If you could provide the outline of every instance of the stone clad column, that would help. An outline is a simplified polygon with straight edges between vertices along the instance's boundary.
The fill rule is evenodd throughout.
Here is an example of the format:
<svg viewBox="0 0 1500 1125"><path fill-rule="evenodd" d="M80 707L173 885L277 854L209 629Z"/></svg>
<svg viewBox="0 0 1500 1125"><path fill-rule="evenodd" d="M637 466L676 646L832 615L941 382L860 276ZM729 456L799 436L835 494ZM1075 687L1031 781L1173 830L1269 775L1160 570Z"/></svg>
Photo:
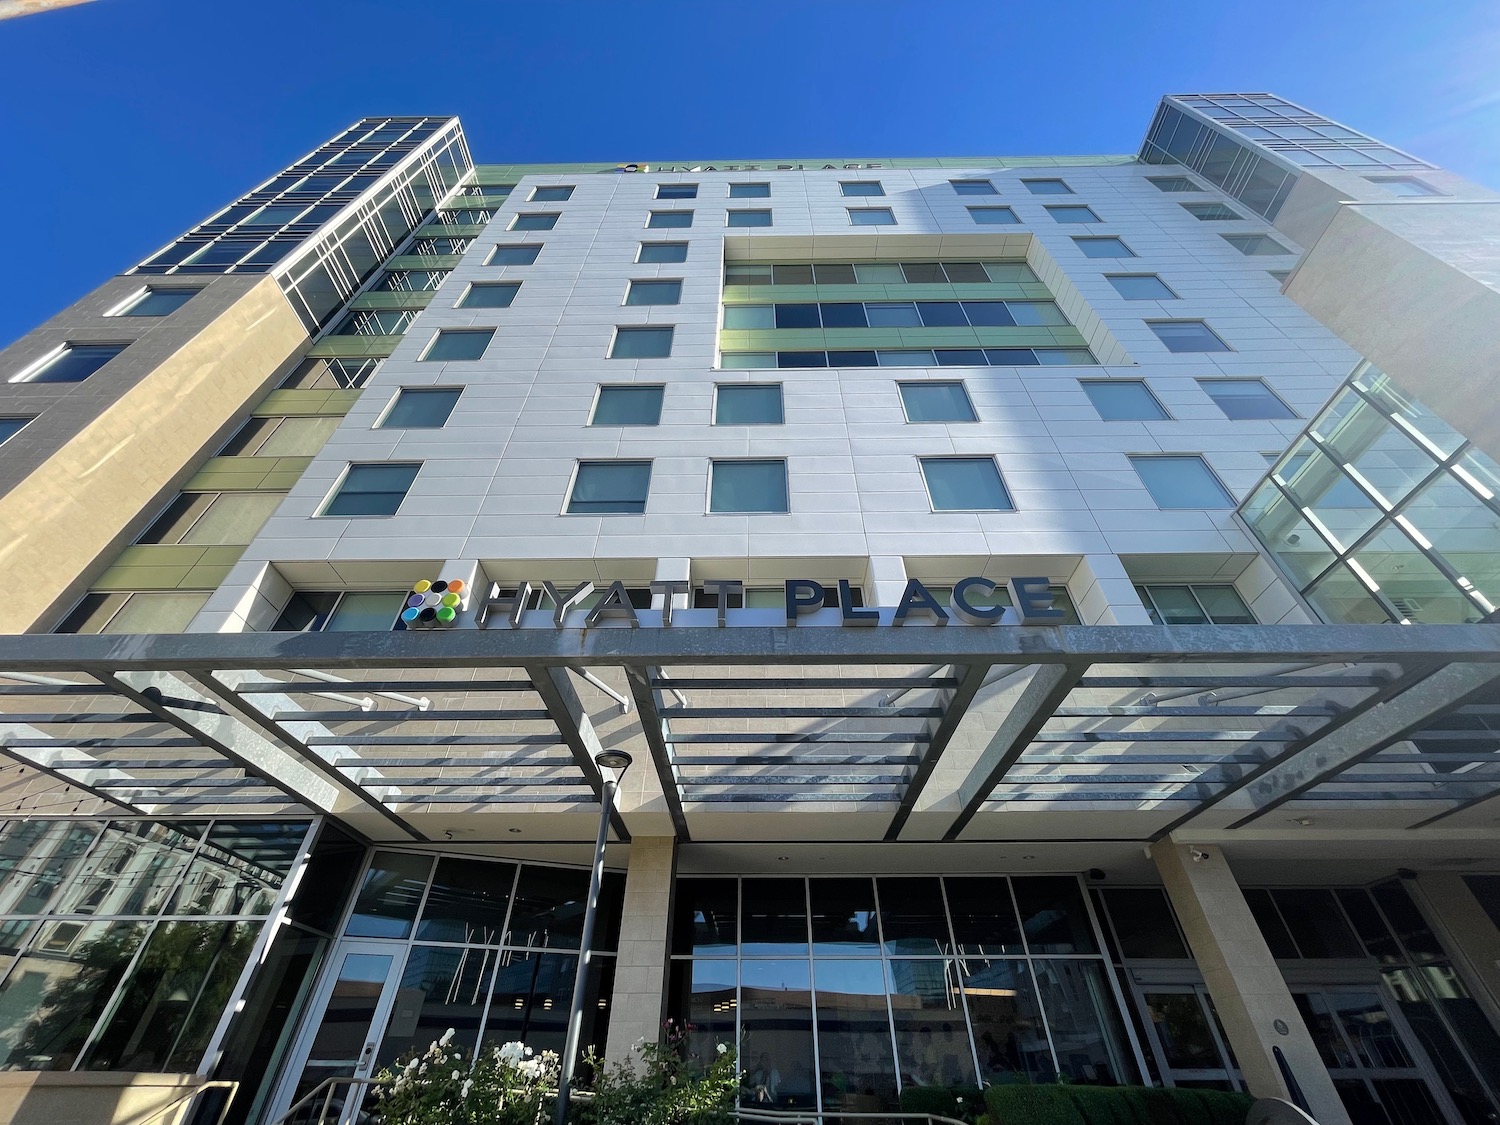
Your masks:
<svg viewBox="0 0 1500 1125"><path fill-rule="evenodd" d="M607 1059L613 1062L628 1060L631 1048L640 1038L653 1043L661 1038L667 1001L670 931L677 841L672 837L635 836L631 842L613 994L611 999Z"/></svg>
<svg viewBox="0 0 1500 1125"><path fill-rule="evenodd" d="M1222 851L1217 846L1180 844L1163 839L1150 850L1251 1093L1258 1097L1289 1097L1272 1049L1281 1050L1319 1125L1350 1125L1350 1119Z"/></svg>

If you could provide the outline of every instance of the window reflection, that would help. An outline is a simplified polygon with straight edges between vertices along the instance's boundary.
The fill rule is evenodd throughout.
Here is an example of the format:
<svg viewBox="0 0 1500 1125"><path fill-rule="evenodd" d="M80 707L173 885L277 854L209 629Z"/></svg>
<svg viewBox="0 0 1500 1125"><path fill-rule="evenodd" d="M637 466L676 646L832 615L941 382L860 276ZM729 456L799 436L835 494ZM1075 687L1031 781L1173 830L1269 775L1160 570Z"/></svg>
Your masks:
<svg viewBox="0 0 1500 1125"><path fill-rule="evenodd" d="M896 1082L882 966L877 960L813 960L816 991L820 1085L824 1107L863 1112L897 1108ZM946 1027L946 1038L938 1041L937 1049L956 1053L965 1037L955 1034L951 1021Z"/></svg>
<svg viewBox="0 0 1500 1125"><path fill-rule="evenodd" d="M1028 964L1025 960L961 960L963 989L973 1026L975 1046L982 1078L988 1083L1055 1081L1056 1070Z"/></svg>
<svg viewBox="0 0 1500 1125"><path fill-rule="evenodd" d="M891 960L887 967L887 981L902 1085L947 1086L976 1086L974 1064L965 1027L965 1014L959 985L957 963L949 959Z"/></svg>
<svg viewBox="0 0 1500 1125"><path fill-rule="evenodd" d="M741 1064L747 1074L743 1104L768 1108L808 1107L815 1105L810 967L806 960L748 960L741 962Z"/></svg>

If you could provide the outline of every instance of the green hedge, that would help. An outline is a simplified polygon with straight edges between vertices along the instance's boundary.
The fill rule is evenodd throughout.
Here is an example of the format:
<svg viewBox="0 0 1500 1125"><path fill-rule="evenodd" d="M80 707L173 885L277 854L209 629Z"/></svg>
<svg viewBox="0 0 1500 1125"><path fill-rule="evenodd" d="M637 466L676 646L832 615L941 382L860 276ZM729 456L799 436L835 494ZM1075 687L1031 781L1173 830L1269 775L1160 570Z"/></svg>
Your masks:
<svg viewBox="0 0 1500 1125"><path fill-rule="evenodd" d="M992 1125L1244 1125L1254 1099L1249 1094L1182 1088L1110 1087L1065 1084L1017 1085L990 1086L984 1090L985 1106ZM941 1112L935 1109L919 1109L912 1112Z"/></svg>
<svg viewBox="0 0 1500 1125"><path fill-rule="evenodd" d="M979 1088L949 1088L925 1086L911 1086L903 1090L900 1096L900 1108L903 1113L925 1113L973 1122L985 1107L984 1091Z"/></svg>

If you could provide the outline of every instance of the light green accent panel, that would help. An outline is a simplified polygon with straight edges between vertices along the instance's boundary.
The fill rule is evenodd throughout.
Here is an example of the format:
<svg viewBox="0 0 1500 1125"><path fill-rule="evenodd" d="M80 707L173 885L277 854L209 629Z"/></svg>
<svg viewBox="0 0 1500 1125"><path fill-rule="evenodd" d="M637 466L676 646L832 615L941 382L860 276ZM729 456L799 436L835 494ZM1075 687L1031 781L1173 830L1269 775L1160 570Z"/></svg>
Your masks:
<svg viewBox="0 0 1500 1125"><path fill-rule="evenodd" d="M344 416L361 394L358 389L345 390L341 389L320 390L316 389L278 389L270 392L254 410L253 414L258 417L281 416Z"/></svg>
<svg viewBox="0 0 1500 1125"><path fill-rule="evenodd" d="M488 194L481 196L450 197L447 205L456 210L461 202L463 206L478 209L497 209L508 204L510 200L509 194Z"/></svg>
<svg viewBox="0 0 1500 1125"><path fill-rule="evenodd" d="M369 309L426 309L432 298L433 292L429 290L420 292L368 292L360 295L349 302L348 308L352 310Z"/></svg>
<svg viewBox="0 0 1500 1125"><path fill-rule="evenodd" d="M418 229L418 237L473 237L482 233L486 228L486 224L451 224L433 223Z"/></svg>
<svg viewBox="0 0 1500 1125"><path fill-rule="evenodd" d="M462 259L462 255L458 254L430 255L432 256L410 254L394 256L387 261L384 268L392 270L403 269L421 269L440 270L451 269L457 266Z"/></svg>
<svg viewBox="0 0 1500 1125"><path fill-rule="evenodd" d="M311 461L312 457L216 457L209 460L183 487L188 491L288 491L299 479Z"/></svg>
<svg viewBox="0 0 1500 1125"><path fill-rule="evenodd" d="M526 175L564 175L576 173L633 174L618 172L621 165L634 163L652 173L686 172L693 167L705 172L820 170L879 171L870 164L885 168L947 168L969 170L992 168L1031 167L1054 168L1135 164L1138 158L1132 155L1026 156L893 157L773 158L706 160L701 158L667 161L627 158L611 163L563 164L478 164L466 182L481 180L492 183L515 182Z"/></svg>
<svg viewBox="0 0 1500 1125"><path fill-rule="evenodd" d="M997 300L1052 299L1053 295L1044 285L1037 283L1015 284L943 284L897 285L827 285L727 286L723 291L723 304L909 300Z"/></svg>
<svg viewBox="0 0 1500 1125"><path fill-rule="evenodd" d="M246 549L240 546L138 545L127 548L92 587L95 591L110 592L156 591L183 589L214 589L226 579L230 570Z"/></svg>
<svg viewBox="0 0 1500 1125"><path fill-rule="evenodd" d="M1075 328L1007 327L961 327L933 328L914 327L910 328L857 329L726 330L721 333L720 347L722 351L850 350L895 347L1045 347L1058 346L1087 347L1085 339Z"/></svg>
<svg viewBox="0 0 1500 1125"><path fill-rule="evenodd" d="M391 355L395 347L403 339L402 335L384 335L352 336L326 336L315 344L304 354L308 357L319 358L384 358Z"/></svg>

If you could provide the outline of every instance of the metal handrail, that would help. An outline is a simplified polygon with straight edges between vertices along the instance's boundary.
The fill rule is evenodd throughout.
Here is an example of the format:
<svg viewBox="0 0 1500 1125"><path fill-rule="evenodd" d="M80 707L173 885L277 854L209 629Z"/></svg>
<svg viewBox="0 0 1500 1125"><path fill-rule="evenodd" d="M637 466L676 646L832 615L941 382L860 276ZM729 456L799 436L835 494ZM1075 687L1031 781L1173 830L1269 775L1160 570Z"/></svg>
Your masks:
<svg viewBox="0 0 1500 1125"><path fill-rule="evenodd" d="M801 1111L765 1110L740 1108L734 1113L739 1120L773 1122L777 1125L820 1125L825 1118L878 1120L885 1121L905 1120L926 1122L930 1125L969 1125L965 1122L940 1115L926 1113L890 1111L852 1112L839 1110Z"/></svg>
<svg viewBox="0 0 1500 1125"><path fill-rule="evenodd" d="M147 1125L162 1118L168 1113L184 1103L193 1101L206 1090L215 1089L228 1089L231 1093L225 1098L218 1115L214 1120L213 1125L222 1125L229 1108L239 1087L239 1081L223 1080L213 1080L198 1085L162 1106L152 1111L144 1117L127 1121L121 1125Z"/></svg>
<svg viewBox="0 0 1500 1125"><path fill-rule="evenodd" d="M343 1084L352 1088L358 1086L380 1086L395 1084L393 1079L340 1077L328 1077L317 1084L303 1096L292 1103L285 1112L268 1125L282 1125L313 1102L322 1093L325 1103L315 1120L319 1122L325 1121L336 1089ZM340 1114L344 1107L340 1104Z"/></svg>

